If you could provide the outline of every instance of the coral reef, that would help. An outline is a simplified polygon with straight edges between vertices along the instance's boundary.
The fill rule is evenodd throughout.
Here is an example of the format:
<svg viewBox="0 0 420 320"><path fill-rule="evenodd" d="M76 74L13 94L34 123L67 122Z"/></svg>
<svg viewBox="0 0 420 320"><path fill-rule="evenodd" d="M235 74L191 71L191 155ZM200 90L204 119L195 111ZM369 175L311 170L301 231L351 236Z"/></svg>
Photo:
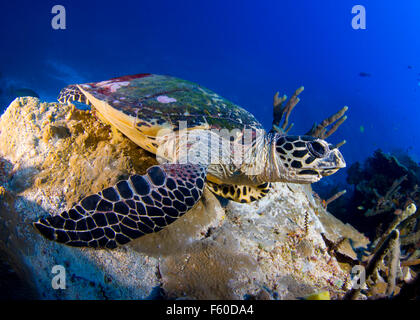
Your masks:
<svg viewBox="0 0 420 320"><path fill-rule="evenodd" d="M349 273L337 259L324 238L336 242L343 238L351 244L346 253L355 256L357 247L365 248L369 240L349 225L345 225L333 217L314 199L310 186L276 183L265 199L249 204L229 202L224 208L212 193L205 189L203 197L194 209L160 232L147 235L127 245L111 251L69 247L44 239L32 226L32 222L49 213L54 214L70 207L84 196L98 191L135 172L143 174L148 167L156 163L155 158L109 126L96 119L90 111L79 110L74 107L53 103L43 103L35 98L17 98L0 118L0 156L4 164L1 171L0 232L0 252L19 279L30 288L31 297L47 299L145 299L168 298L213 299L294 299L325 290L333 299L342 297L349 285ZM51 287L52 269L56 265L63 265L66 271L66 290L56 290Z"/></svg>
<svg viewBox="0 0 420 320"><path fill-rule="evenodd" d="M376 150L372 156L367 158L363 165L357 162L350 166L347 172L347 182L355 187L346 205L346 211L351 223L359 230L365 233L373 240L383 233L389 224L393 221L395 216L401 214L406 207L411 203L415 203L418 207L419 203L420 189L420 167L415 163L407 158L402 162L400 157L384 153L380 150Z"/></svg>
<svg viewBox="0 0 420 320"><path fill-rule="evenodd" d="M396 271L397 265L399 261L399 230L393 230L386 238L382 244L376 248L375 253L369 261L366 266L365 271L365 278L367 283L371 282L370 287L377 286L377 283L380 276L379 274L379 270L387 254L390 253L390 259L388 275L388 285L386 288L386 294L388 295L392 294L395 288L395 283ZM353 288L348 292L346 294L344 298L353 300L357 298L363 288L363 283L359 287Z"/></svg>
<svg viewBox="0 0 420 320"><path fill-rule="evenodd" d="M348 169L347 183L354 185L354 189L347 193L346 197L339 198L340 203L335 208L336 202L332 203L330 210L345 213L345 221L349 222L359 230L365 232L371 240L367 251L359 252L355 265L362 265L365 269L366 283L364 287L354 288L345 295L347 299L367 298L371 299L397 297L400 290L406 285L419 273L420 258L420 235L418 218L420 213L417 209L419 204L420 167L406 155L402 153L390 155L378 150L371 157L367 158L363 165L357 162ZM326 201L316 198L324 204L330 200ZM337 217L344 217L341 213Z"/></svg>
<svg viewBox="0 0 420 320"><path fill-rule="evenodd" d="M371 299L386 298L397 298L401 295L404 296L408 293L404 293L409 287L412 294L420 288L418 281L412 280L415 274L409 267L418 264L404 259L401 255L402 248L400 238L400 232L398 227L414 213L417 209L413 203L403 213L403 217L392 223L388 230L373 247L370 258L363 263L365 266L365 278L366 282L364 286L353 287L344 297L346 299L357 299L363 290L364 295ZM419 298L418 293L408 298Z"/></svg>
<svg viewBox="0 0 420 320"><path fill-rule="evenodd" d="M354 186L354 191L347 195L347 190L340 190L338 185L328 187L331 196L325 200L314 194L318 216L324 226L334 225L334 231L320 232L328 250L328 254L339 262L342 269L351 273L354 266L362 266L367 280L362 286L352 288L343 298L348 299L367 298L371 299L407 296L418 298L419 277L410 282L420 271L420 225L418 219L420 215L416 208L420 205L420 166L402 152L391 155L378 150L366 160L363 167L358 161L348 169L347 183ZM290 113L299 101L298 95L304 90L301 86L283 107L283 103L287 100L287 96L279 97L278 91L274 97L274 109L272 130L283 134L289 132L293 125L288 125ZM369 250L358 250L354 248L356 236L347 237L345 232L337 226L343 224L334 224L332 215L324 215L324 210L332 202L334 206L333 212L337 212L360 230L367 233L373 241L367 246ZM324 139L332 135L346 119L345 112L349 108L345 107L319 124L315 124L306 134ZM310 255L312 247L303 239L296 247L299 252L305 252ZM308 232L308 212L304 217L303 238ZM346 141L342 141L334 147L341 147ZM284 116L283 124L279 123ZM360 247L366 247L367 242Z"/></svg>
<svg viewBox="0 0 420 320"><path fill-rule="evenodd" d="M359 294L363 291L364 295L372 299L393 297L398 295L401 289L412 281L413 273L409 266L418 265L415 263L405 263L404 259L401 255L402 246L401 245L399 227L416 212L417 208L414 204L410 204L401 215L396 218L379 240L372 244L373 248L369 259L364 262L365 268L365 272L366 286L353 287L349 292L347 292L344 298L353 300L358 298Z"/></svg>

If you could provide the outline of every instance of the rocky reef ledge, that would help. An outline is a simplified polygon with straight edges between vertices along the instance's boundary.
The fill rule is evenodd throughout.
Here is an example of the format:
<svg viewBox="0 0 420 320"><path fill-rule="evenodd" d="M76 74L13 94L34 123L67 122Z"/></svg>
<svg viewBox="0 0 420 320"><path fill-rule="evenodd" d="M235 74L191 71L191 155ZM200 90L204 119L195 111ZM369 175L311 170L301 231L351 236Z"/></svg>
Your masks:
<svg viewBox="0 0 420 320"><path fill-rule="evenodd" d="M81 111L72 106L41 102L36 98L25 97L15 99L0 118L0 255L28 288L28 298L53 299L155 299L164 298L217 299L293 299L324 290L328 290L332 298L340 298L350 286L349 263L338 262L337 258L357 259L348 239L356 247L366 247L368 240L354 229L331 216L315 199L309 186L276 183L267 197L250 205L230 202L223 207L213 194L206 190L203 198L193 210L159 233L147 235L125 246L112 250L102 250L69 247L46 240L36 232L31 223L43 216L60 212L90 193L96 192L134 173L144 174L147 168L156 163L153 156L137 146L114 129L96 119L90 111ZM66 289L52 289L52 267L62 265L66 272Z"/></svg>

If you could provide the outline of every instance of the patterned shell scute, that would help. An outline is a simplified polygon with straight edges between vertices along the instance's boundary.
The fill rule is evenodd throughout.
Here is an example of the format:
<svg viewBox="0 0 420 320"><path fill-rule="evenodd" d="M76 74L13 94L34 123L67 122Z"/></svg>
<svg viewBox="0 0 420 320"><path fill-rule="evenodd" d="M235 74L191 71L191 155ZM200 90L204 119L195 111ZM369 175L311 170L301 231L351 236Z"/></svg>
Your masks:
<svg viewBox="0 0 420 320"><path fill-rule="evenodd" d="M170 124L176 131L180 121L185 121L188 128L204 126L217 129L241 129L248 128L261 129L261 125L252 114L215 93L192 82L168 76L148 74L137 74L139 75L126 76L105 81L79 85L85 90L92 94L95 98L105 102L113 108L130 116L137 118L139 126L147 123L157 125Z"/></svg>

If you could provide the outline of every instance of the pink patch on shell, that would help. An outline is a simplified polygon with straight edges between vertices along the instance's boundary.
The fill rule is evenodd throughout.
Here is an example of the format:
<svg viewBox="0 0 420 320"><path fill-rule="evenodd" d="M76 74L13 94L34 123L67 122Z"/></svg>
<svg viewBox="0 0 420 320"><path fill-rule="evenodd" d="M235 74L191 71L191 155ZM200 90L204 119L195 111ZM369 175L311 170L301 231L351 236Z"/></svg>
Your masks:
<svg viewBox="0 0 420 320"><path fill-rule="evenodd" d="M98 91L100 90L104 93L108 91L112 93L117 91L117 90L123 86L126 86L130 84L130 82L129 81L121 82L112 82L109 80L107 81L105 81L97 83Z"/></svg>
<svg viewBox="0 0 420 320"><path fill-rule="evenodd" d="M166 96L158 96L157 99L158 102L163 103L168 103L175 102L178 101L174 98L173 98Z"/></svg>
<svg viewBox="0 0 420 320"><path fill-rule="evenodd" d="M120 88L123 86L126 86L130 84L130 82L128 81L124 82L122 82L112 83L106 86L110 87L109 88L111 92L115 92Z"/></svg>

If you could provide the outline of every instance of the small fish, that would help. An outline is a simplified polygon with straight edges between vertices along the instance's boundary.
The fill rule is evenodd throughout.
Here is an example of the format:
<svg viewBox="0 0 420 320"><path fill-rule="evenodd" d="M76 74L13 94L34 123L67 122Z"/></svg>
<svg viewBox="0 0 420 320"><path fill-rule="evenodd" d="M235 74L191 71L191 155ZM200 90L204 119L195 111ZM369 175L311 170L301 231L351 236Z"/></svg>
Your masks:
<svg viewBox="0 0 420 320"><path fill-rule="evenodd" d="M360 128L360 132L363 133L364 133L365 129L363 125L361 125Z"/></svg>
<svg viewBox="0 0 420 320"><path fill-rule="evenodd" d="M364 207L362 206L358 206L357 209L360 210L364 210Z"/></svg>
<svg viewBox="0 0 420 320"><path fill-rule="evenodd" d="M369 73L364 72L360 72L359 75L361 77L371 77L371 74Z"/></svg>
<svg viewBox="0 0 420 320"><path fill-rule="evenodd" d="M331 300L329 291L319 291L321 292L314 293L306 296L300 299L307 300Z"/></svg>
<svg viewBox="0 0 420 320"><path fill-rule="evenodd" d="M413 69L413 66L409 65L408 64L408 69Z"/></svg>

